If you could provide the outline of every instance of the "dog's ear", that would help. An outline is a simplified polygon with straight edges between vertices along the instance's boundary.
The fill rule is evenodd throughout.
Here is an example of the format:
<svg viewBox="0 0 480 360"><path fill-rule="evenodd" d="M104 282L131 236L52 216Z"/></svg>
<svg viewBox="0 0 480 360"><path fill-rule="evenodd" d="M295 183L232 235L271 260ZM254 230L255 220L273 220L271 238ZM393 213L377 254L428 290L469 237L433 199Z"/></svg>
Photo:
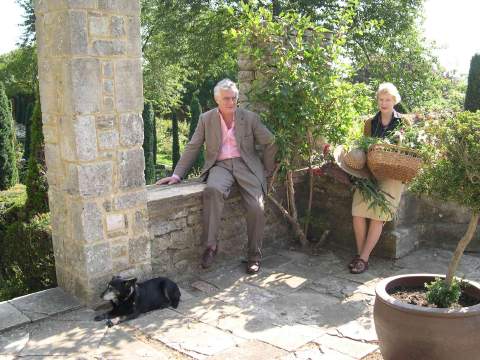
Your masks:
<svg viewBox="0 0 480 360"><path fill-rule="evenodd" d="M137 278L133 277L125 279L125 282L128 283L129 286L134 286L136 284L137 280Z"/></svg>

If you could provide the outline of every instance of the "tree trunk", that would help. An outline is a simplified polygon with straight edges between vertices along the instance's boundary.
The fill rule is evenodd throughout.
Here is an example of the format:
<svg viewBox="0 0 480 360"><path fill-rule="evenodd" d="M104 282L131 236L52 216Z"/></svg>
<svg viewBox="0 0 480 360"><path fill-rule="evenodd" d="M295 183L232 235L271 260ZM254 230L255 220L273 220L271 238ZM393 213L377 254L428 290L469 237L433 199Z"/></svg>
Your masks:
<svg viewBox="0 0 480 360"><path fill-rule="evenodd" d="M308 172L309 178L309 194L308 205L306 213L306 218L304 228L304 232L305 236L307 236L309 228L310 221L311 215L311 211L313 199L313 173L312 168L310 163Z"/></svg>
<svg viewBox="0 0 480 360"><path fill-rule="evenodd" d="M461 258L463 254L465 249L471 241L475 233L480 216L480 213L473 212L466 232L459 242L449 265L446 277L446 282L449 287L451 286L453 279Z"/></svg>
<svg viewBox="0 0 480 360"><path fill-rule="evenodd" d="M284 208L281 203L274 198L273 193L273 188L275 181L279 168L278 164L273 172L272 176L268 184L267 190L268 190L267 196L275 206L279 209L282 214L289 222L292 226L295 234L298 238L301 244L305 247L308 243L307 239L299 223L297 218L292 216L287 209ZM286 193L287 203L292 203L293 208L295 206L294 197L294 193L290 195L289 189L290 187L289 182L289 178L291 182L291 186L293 189L293 182L292 171L287 172L286 187ZM290 174L290 177L287 175Z"/></svg>

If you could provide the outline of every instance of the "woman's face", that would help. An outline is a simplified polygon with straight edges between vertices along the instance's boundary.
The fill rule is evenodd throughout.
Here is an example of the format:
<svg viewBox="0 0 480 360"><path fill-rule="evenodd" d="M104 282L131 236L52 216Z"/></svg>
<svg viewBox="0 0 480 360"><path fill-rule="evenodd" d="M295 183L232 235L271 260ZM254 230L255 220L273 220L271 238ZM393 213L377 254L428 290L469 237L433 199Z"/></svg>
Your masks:
<svg viewBox="0 0 480 360"><path fill-rule="evenodd" d="M383 114L389 115L393 112L393 108L395 104L395 100L393 96L387 93L381 93L380 95L379 93L377 100L379 111Z"/></svg>

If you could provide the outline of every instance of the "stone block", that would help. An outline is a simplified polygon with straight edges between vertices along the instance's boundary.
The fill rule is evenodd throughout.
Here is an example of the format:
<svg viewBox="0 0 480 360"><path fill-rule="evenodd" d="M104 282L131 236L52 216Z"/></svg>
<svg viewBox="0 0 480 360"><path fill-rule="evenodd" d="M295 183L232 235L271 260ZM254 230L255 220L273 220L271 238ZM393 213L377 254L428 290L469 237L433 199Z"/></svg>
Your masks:
<svg viewBox="0 0 480 360"><path fill-rule="evenodd" d="M100 162L92 165L72 165L76 168L77 178L73 185L78 184L78 189L75 189L83 196L96 196L108 194L111 192L113 179L113 166L111 162ZM75 176L75 172L71 175Z"/></svg>
<svg viewBox="0 0 480 360"><path fill-rule="evenodd" d="M152 259L156 259L163 255L170 246L171 242L171 238L169 234L165 234L167 235L159 236L155 236L153 240L152 241L151 249Z"/></svg>
<svg viewBox="0 0 480 360"><path fill-rule="evenodd" d="M238 74L238 78L239 82L250 82L254 80L255 78L255 72L250 70L246 70L248 71L239 71Z"/></svg>
<svg viewBox="0 0 480 360"><path fill-rule="evenodd" d="M46 12L53 11L68 9L95 9L97 6L97 0L35 0L35 9L36 13L42 13Z"/></svg>
<svg viewBox="0 0 480 360"><path fill-rule="evenodd" d="M133 216L133 221L131 221L132 225L132 229L133 233L135 236L144 234L144 233L148 232L148 214L146 210L146 208L144 208L144 209L136 211L135 212ZM144 205L146 205L146 201L145 201ZM145 198L146 200L146 195L145 194Z"/></svg>
<svg viewBox="0 0 480 360"><path fill-rule="evenodd" d="M113 78L113 63L111 62L104 62L102 65L103 77L108 78Z"/></svg>
<svg viewBox="0 0 480 360"><path fill-rule="evenodd" d="M245 58L239 58L238 63L238 67L240 71L251 71L255 70L255 66L253 62L249 59Z"/></svg>
<svg viewBox="0 0 480 360"><path fill-rule="evenodd" d="M119 137L117 131L106 131L104 132L100 132L98 135L98 145L100 150L108 150L115 149L117 145L118 147L119 141Z"/></svg>
<svg viewBox="0 0 480 360"><path fill-rule="evenodd" d="M111 21L111 35L114 37L121 37L125 36L126 32L125 29L125 25L124 18L122 17L116 16L112 16Z"/></svg>
<svg viewBox="0 0 480 360"><path fill-rule="evenodd" d="M65 30L69 28L68 14L65 10L60 12L50 13L45 13L39 26L43 26L40 32L43 36L42 54L46 57L59 56L65 55L70 53L70 37L69 39L70 32Z"/></svg>
<svg viewBox="0 0 480 360"><path fill-rule="evenodd" d="M122 55L126 54L126 45L125 41L117 40L95 40L92 45L92 54L99 56L113 56Z"/></svg>
<svg viewBox="0 0 480 360"><path fill-rule="evenodd" d="M109 244L98 244L90 246L85 248L84 253L85 251L86 270L90 277L92 275L97 276L101 274L111 273L112 269L112 262Z"/></svg>
<svg viewBox="0 0 480 360"><path fill-rule="evenodd" d="M97 156L97 142L96 137L95 116L77 116L74 120L74 124L73 124L75 140L76 152L76 159L82 161L88 161L95 160Z"/></svg>
<svg viewBox="0 0 480 360"><path fill-rule="evenodd" d="M127 226L126 219L124 214L108 214L106 218L106 224L107 232L112 232L125 231Z"/></svg>
<svg viewBox="0 0 480 360"><path fill-rule="evenodd" d="M143 127L143 120L141 114L135 113L129 114L120 114L120 144L124 146L129 146L142 145L143 143L144 128Z"/></svg>
<svg viewBox="0 0 480 360"><path fill-rule="evenodd" d="M127 30L127 52L129 56L134 57L142 57L142 50L141 46L142 42L141 40L140 21L140 17L129 17L126 24Z"/></svg>
<svg viewBox="0 0 480 360"><path fill-rule="evenodd" d="M55 126L47 126L44 124L42 128L42 131L44 136L44 140L46 144L50 143L51 144L57 144L58 140L58 136L57 127Z"/></svg>
<svg viewBox="0 0 480 360"><path fill-rule="evenodd" d="M142 147L136 149L120 152L119 153L118 169L119 173L119 187L122 189L133 189L145 186L144 167L144 156Z"/></svg>
<svg viewBox="0 0 480 360"><path fill-rule="evenodd" d="M192 243L191 238L186 230L187 229L183 229L179 231L174 231L169 234L170 236L170 244L169 249L173 249L180 250L186 249L192 247Z"/></svg>
<svg viewBox="0 0 480 360"><path fill-rule="evenodd" d="M143 109L143 85L142 78L141 59L123 59L115 61L115 84L117 84L116 89L116 110L119 112L135 112L140 113Z"/></svg>
<svg viewBox="0 0 480 360"><path fill-rule="evenodd" d="M65 55L86 55L88 51L88 45L87 22L87 16L86 12L82 11L68 11L68 27L62 31L70 34L69 41L69 54Z"/></svg>
<svg viewBox="0 0 480 360"><path fill-rule="evenodd" d="M89 15L88 20L89 35L95 37L106 37L110 35L110 17L108 16L103 16L93 15L95 16Z"/></svg>
<svg viewBox="0 0 480 360"><path fill-rule="evenodd" d="M115 198L113 202L113 206L114 210L122 210L129 209L141 206L146 205L147 197L146 191L142 191L134 192L123 195L119 195Z"/></svg>
<svg viewBox="0 0 480 360"><path fill-rule="evenodd" d="M42 114L53 114L58 113L62 110L60 101L62 97L58 94L63 90L61 84L64 66L62 62L52 59L39 59L38 66L38 71L40 90L40 96L42 107Z"/></svg>
<svg viewBox="0 0 480 360"><path fill-rule="evenodd" d="M80 307L80 303L75 299L66 293L60 288L57 287L30 294L10 300L9 302L32 320L34 321L67 311L77 309Z"/></svg>
<svg viewBox="0 0 480 360"><path fill-rule="evenodd" d="M80 237L84 242L93 242L100 241L104 238L103 231L102 212L96 203L92 202L85 203L78 201L71 204L71 222L72 220L74 234Z"/></svg>
<svg viewBox="0 0 480 360"><path fill-rule="evenodd" d="M60 153L59 146L54 144L46 143L44 149L45 159L48 170L48 172L53 172L58 174L62 173L63 169L61 159Z"/></svg>
<svg viewBox="0 0 480 360"><path fill-rule="evenodd" d="M151 222L150 227L153 235L158 236L164 235L177 230L181 230L186 227L186 220L187 219L184 218L173 221L171 220L157 219L156 220Z"/></svg>
<svg viewBox="0 0 480 360"><path fill-rule="evenodd" d="M118 258L113 258L113 272L115 273L119 273L123 271L126 271L130 269L131 265L129 262L129 261L128 257L122 257Z"/></svg>
<svg viewBox="0 0 480 360"><path fill-rule="evenodd" d="M112 112L114 109L114 102L113 97L104 97L103 100L103 111L106 112Z"/></svg>
<svg viewBox="0 0 480 360"><path fill-rule="evenodd" d="M146 236L142 236L129 239L129 260L131 264L134 264L150 260L151 256L151 242L150 237L145 235Z"/></svg>
<svg viewBox="0 0 480 360"><path fill-rule="evenodd" d="M108 79L103 81L103 91L104 95L108 95L112 96L114 93L114 84L112 80L111 80Z"/></svg>
<svg viewBox="0 0 480 360"><path fill-rule="evenodd" d="M128 239L124 241L113 243L111 245L111 253L112 259L129 256L128 255Z"/></svg>
<svg viewBox="0 0 480 360"><path fill-rule="evenodd" d="M140 1L112 0L98 0L98 9L116 13L116 14L129 15L133 15L140 16Z"/></svg>
<svg viewBox="0 0 480 360"><path fill-rule="evenodd" d="M96 117L96 124L97 128L102 130L107 129L111 129L114 127L115 121L115 115L100 115Z"/></svg>
<svg viewBox="0 0 480 360"><path fill-rule="evenodd" d="M31 320L18 310L12 305L7 302L1 302L0 305L0 331L4 331L16 327L29 323Z"/></svg>
<svg viewBox="0 0 480 360"><path fill-rule="evenodd" d="M70 113L81 114L90 114L100 112L102 98L101 93L101 84L100 80L101 64L98 59L90 58L75 58L70 61L68 66L69 76L68 82L66 86L67 91L65 97L66 108Z"/></svg>

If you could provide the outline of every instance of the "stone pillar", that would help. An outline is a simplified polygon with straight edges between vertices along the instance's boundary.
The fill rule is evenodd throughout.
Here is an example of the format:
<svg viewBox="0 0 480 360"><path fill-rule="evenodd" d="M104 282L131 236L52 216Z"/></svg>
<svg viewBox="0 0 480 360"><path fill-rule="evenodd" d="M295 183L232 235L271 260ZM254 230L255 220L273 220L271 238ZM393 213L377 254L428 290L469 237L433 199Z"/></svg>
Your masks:
<svg viewBox="0 0 480 360"><path fill-rule="evenodd" d="M83 302L92 305L100 300L98 296L113 274L125 274L143 277L151 273L150 243L147 224L147 204L144 171L142 110L143 106L143 91L141 63L140 10L139 0L35 0L40 91L50 205L52 220L53 242L58 284Z"/></svg>

